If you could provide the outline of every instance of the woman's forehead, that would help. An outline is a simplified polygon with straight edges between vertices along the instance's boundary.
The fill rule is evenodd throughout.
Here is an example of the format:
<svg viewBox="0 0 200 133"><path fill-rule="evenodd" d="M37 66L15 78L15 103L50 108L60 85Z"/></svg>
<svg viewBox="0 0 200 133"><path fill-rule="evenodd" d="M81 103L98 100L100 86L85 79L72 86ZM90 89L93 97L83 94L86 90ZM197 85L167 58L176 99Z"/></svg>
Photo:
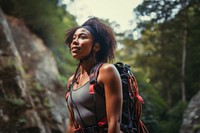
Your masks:
<svg viewBox="0 0 200 133"><path fill-rule="evenodd" d="M86 29L82 27L78 29L77 29L74 34L74 35L83 33L87 35L90 35L91 37L91 33Z"/></svg>

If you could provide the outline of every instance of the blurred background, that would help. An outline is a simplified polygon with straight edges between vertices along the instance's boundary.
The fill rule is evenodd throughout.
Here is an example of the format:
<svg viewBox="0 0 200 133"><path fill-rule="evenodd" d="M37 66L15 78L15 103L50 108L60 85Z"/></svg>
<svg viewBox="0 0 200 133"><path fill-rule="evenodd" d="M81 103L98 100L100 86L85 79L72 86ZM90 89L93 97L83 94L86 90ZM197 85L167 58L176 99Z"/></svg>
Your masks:
<svg viewBox="0 0 200 133"><path fill-rule="evenodd" d="M65 30L81 24L91 16L99 17L104 22L112 27L115 33L118 45L115 62L120 61L131 65L133 71L137 79L139 86L139 90L145 101L143 108L143 113L141 118L151 133L200 133L200 37L200 0L139 0L135 1L125 0L116 1L112 0L103 1L81 0L0 0L0 133L64 133L68 122L65 98L67 78L73 74L77 64L76 60L72 59L69 50L65 44Z"/></svg>

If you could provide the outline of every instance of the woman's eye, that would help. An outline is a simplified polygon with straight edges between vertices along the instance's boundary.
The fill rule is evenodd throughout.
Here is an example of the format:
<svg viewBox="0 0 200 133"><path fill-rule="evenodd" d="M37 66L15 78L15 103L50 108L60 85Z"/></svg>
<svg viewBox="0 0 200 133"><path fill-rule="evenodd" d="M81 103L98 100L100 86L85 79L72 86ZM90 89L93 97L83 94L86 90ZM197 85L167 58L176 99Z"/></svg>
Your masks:
<svg viewBox="0 0 200 133"><path fill-rule="evenodd" d="M82 34L78 35L80 36L74 36L72 39L72 41L78 39L86 39L88 37L86 35Z"/></svg>
<svg viewBox="0 0 200 133"><path fill-rule="evenodd" d="M81 39L85 39L87 37L85 35L81 35L80 37Z"/></svg>

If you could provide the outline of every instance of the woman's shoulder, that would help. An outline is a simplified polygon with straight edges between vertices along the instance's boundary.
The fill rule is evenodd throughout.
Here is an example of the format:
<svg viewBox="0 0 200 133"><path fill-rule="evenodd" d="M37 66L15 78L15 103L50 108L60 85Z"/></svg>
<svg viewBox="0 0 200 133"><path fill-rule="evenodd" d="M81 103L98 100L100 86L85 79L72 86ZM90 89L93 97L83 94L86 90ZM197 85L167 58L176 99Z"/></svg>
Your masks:
<svg viewBox="0 0 200 133"><path fill-rule="evenodd" d="M99 71L99 76L101 81L102 80L112 78L117 76L118 78L119 74L116 68L113 64L108 63L104 63L101 67Z"/></svg>
<svg viewBox="0 0 200 133"><path fill-rule="evenodd" d="M113 64L109 63L104 63L100 69L101 72L111 72L116 70L116 68Z"/></svg>
<svg viewBox="0 0 200 133"><path fill-rule="evenodd" d="M68 88L71 83L74 77L74 75L73 75L71 76L70 76L67 83L67 86Z"/></svg>

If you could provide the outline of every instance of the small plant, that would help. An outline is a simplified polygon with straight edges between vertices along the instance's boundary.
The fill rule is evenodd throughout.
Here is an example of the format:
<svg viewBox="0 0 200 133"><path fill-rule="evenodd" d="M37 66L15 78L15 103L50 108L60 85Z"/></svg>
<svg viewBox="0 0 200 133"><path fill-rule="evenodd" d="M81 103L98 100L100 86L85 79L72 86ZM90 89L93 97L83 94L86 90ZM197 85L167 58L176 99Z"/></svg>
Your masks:
<svg viewBox="0 0 200 133"><path fill-rule="evenodd" d="M5 96L5 101L6 101L14 105L20 106L25 105L25 101L24 100L20 98L12 97Z"/></svg>
<svg viewBox="0 0 200 133"><path fill-rule="evenodd" d="M35 90L39 92L43 92L44 91L44 87L42 87L42 86L39 82L35 82L33 85Z"/></svg>
<svg viewBox="0 0 200 133"><path fill-rule="evenodd" d="M193 126L193 129L194 133L198 133L200 130L200 124L197 124Z"/></svg>

